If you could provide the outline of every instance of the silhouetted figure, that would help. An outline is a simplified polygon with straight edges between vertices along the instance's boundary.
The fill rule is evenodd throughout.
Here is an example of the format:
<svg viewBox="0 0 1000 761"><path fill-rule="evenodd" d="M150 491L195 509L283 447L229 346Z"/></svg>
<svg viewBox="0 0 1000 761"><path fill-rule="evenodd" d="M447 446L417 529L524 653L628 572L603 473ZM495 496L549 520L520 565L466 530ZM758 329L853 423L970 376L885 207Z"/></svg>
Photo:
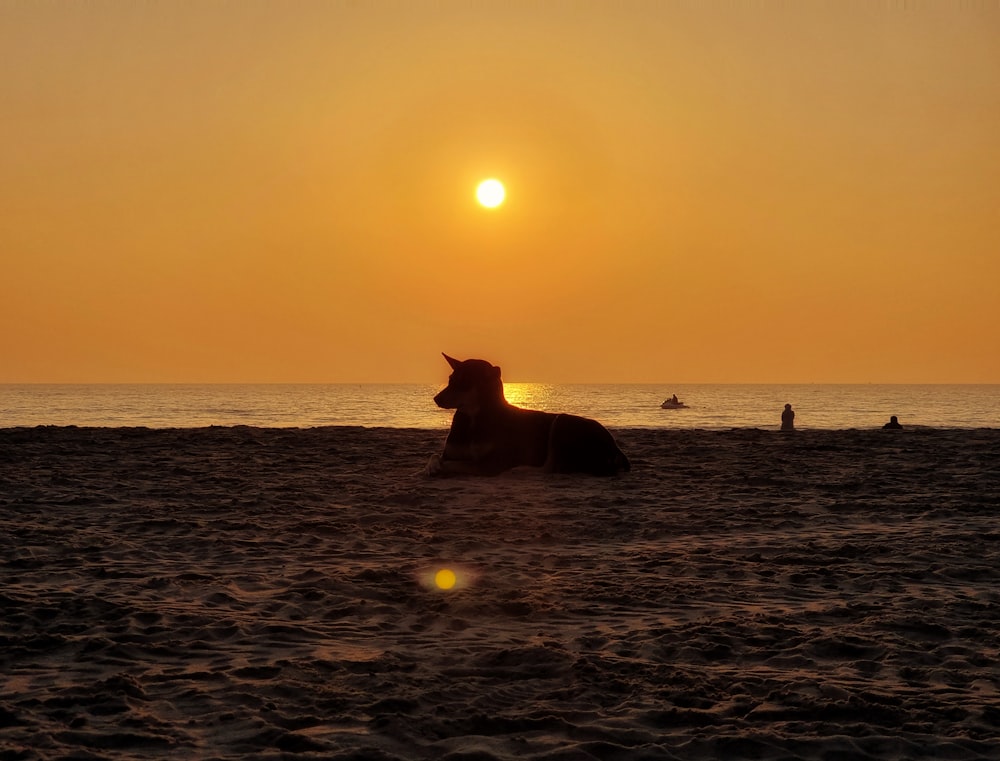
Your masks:
<svg viewBox="0 0 1000 761"><path fill-rule="evenodd" d="M597 476L612 476L630 469L630 462L607 429L595 420L569 414L559 414L516 407L506 400L500 368L480 359L459 360L443 355L452 369L447 386L433 398L439 408L455 410L443 452L432 456L424 470L428 476L470 475L493 476L519 466L540 467L551 473L587 473Z"/></svg>
<svg viewBox="0 0 1000 761"><path fill-rule="evenodd" d="M902 429L903 427L898 421L897 416L892 415L889 422L883 425L883 429Z"/></svg>
<svg viewBox="0 0 1000 761"><path fill-rule="evenodd" d="M786 403L783 411L781 415L781 430L789 431L794 430L794 423L795 413L792 409L791 404Z"/></svg>

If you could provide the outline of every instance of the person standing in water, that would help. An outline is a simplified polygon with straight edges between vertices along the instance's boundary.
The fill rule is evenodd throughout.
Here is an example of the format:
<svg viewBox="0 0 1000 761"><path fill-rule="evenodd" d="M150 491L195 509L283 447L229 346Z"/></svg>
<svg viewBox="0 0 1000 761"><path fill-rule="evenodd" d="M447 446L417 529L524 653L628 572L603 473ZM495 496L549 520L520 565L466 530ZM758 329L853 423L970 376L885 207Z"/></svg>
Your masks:
<svg viewBox="0 0 1000 761"><path fill-rule="evenodd" d="M786 431L794 430L794 423L795 413L792 409L791 404L786 403L783 411L781 415L781 430L788 430Z"/></svg>

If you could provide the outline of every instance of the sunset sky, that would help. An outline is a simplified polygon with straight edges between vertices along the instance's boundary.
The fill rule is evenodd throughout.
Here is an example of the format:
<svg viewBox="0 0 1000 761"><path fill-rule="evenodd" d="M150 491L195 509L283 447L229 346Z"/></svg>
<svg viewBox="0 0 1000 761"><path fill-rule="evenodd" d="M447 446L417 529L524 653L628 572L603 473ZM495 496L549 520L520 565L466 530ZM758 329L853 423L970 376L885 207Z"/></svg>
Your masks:
<svg viewBox="0 0 1000 761"><path fill-rule="evenodd" d="M1000 2L680 2L154 2L0 2L0 382L439 382L449 373L440 352L500 363L507 380L549 382L1000 383ZM507 200L494 210L476 203L476 184L489 176L504 182Z"/></svg>

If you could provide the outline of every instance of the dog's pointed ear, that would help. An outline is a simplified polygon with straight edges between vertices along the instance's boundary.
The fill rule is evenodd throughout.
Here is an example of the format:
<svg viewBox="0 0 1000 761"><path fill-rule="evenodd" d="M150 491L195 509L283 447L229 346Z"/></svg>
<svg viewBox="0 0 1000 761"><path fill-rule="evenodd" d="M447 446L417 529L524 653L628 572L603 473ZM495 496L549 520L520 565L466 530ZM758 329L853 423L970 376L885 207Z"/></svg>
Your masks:
<svg viewBox="0 0 1000 761"><path fill-rule="evenodd" d="M494 366L493 369L495 376L499 379L501 376L501 368L498 366Z"/></svg>
<svg viewBox="0 0 1000 761"><path fill-rule="evenodd" d="M453 358L442 352L442 355L446 360L452 368L453 370L458 368L461 363L461 361Z"/></svg>

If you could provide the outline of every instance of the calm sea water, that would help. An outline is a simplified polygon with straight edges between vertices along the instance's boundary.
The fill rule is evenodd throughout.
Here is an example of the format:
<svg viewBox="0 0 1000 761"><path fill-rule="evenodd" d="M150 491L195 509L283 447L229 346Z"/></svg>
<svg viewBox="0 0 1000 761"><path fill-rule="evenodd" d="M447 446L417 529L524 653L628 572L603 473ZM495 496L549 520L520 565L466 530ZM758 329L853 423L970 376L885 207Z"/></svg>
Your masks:
<svg viewBox="0 0 1000 761"><path fill-rule="evenodd" d="M694 385L671 387L652 385L556 385L508 383L505 388L508 399L519 406L591 416L611 427L730 428L776 428L785 402L794 405L797 427L819 429L873 428L881 426L894 413L904 425L961 428L1000 427L1000 385ZM410 428L444 428L450 424L451 412L438 409L431 399L440 387L433 385L0 385L0 427L48 425L182 427L249 425L275 427L303 427L337 425ZM674 392L689 405L686 409L661 410L660 402Z"/></svg>

